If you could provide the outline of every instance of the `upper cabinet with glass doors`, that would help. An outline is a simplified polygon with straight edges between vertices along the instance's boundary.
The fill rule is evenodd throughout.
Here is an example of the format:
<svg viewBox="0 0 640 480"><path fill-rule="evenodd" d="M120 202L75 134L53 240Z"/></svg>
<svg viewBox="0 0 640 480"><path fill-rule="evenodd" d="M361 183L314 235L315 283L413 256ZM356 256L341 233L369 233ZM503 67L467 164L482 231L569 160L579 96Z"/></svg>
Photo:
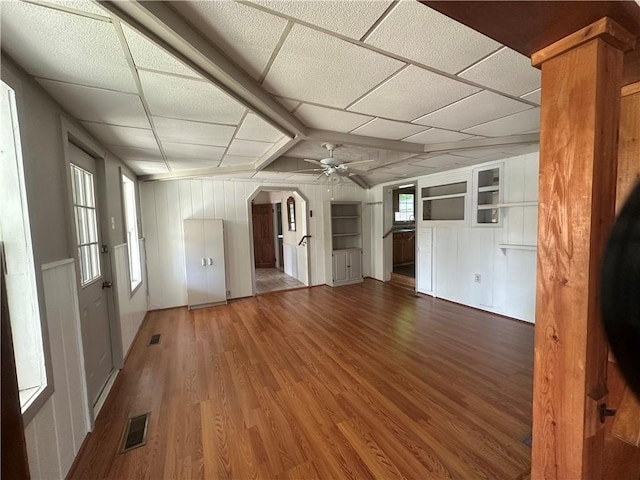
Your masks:
<svg viewBox="0 0 640 480"><path fill-rule="evenodd" d="M502 195L502 163L475 169L473 170L474 186L474 215L473 222L474 226L500 226L501 222L500 206Z"/></svg>

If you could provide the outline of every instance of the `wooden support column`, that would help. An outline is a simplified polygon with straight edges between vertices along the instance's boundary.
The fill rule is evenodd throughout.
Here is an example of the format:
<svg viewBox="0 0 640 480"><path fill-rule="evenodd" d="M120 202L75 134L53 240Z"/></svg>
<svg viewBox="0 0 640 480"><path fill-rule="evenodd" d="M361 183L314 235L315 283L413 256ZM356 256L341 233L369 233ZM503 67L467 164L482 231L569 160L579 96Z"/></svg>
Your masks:
<svg viewBox="0 0 640 480"><path fill-rule="evenodd" d="M599 314L598 293L599 264L605 240L614 217L618 131L623 55L633 44L634 38L610 19L604 18L534 54L531 63L542 68L542 83L536 321L533 418L532 479L600 479L602 474L603 429L597 412L606 395L607 348Z"/></svg>

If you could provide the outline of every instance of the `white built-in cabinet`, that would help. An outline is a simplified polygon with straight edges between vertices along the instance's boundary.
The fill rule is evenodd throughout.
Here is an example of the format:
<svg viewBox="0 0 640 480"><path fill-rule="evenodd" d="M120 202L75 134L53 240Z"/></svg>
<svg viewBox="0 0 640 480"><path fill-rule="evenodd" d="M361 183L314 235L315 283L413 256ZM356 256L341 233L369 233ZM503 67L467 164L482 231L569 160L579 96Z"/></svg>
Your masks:
<svg viewBox="0 0 640 480"><path fill-rule="evenodd" d="M187 293L189 309L227 303L226 289L224 241L223 221L212 219L189 219L184 221L185 265L186 264Z"/></svg>
<svg viewBox="0 0 640 480"><path fill-rule="evenodd" d="M361 202L327 202L327 208L324 215L329 221L327 225L327 251L331 251L331 261L327 271L332 273L327 279L327 284L334 286L363 282L362 235Z"/></svg>

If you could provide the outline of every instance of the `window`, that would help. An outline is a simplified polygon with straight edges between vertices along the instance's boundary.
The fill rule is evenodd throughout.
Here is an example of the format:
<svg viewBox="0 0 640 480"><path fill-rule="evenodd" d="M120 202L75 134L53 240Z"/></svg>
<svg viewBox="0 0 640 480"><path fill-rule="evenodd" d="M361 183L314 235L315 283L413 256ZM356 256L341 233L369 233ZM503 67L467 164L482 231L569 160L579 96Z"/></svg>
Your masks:
<svg viewBox="0 0 640 480"><path fill-rule="evenodd" d="M415 220L414 209L414 193L399 193L398 198L398 206L397 211L394 212L394 220L397 222L411 222Z"/></svg>
<svg viewBox="0 0 640 480"><path fill-rule="evenodd" d="M287 199L288 224L288 231L296 231L296 220L295 205L295 201L292 196Z"/></svg>
<svg viewBox="0 0 640 480"><path fill-rule="evenodd" d="M43 344L42 329L36 282L31 235L18 121L16 109L15 92L3 82L0 85L0 111L0 240L5 252L5 261L2 267L6 283L8 309L12 333L21 409L23 413L29 408L46 388L48 383Z"/></svg>
<svg viewBox="0 0 640 480"><path fill-rule="evenodd" d="M465 200L467 189L467 181L422 188L421 192L423 203L423 220L428 221L436 221L443 220L447 221L458 220L464 220L465 216Z"/></svg>
<svg viewBox="0 0 640 480"><path fill-rule="evenodd" d="M133 181L122 174L123 197L126 237L128 251L129 265L130 289L132 293L142 282L142 272L139 243L135 189L135 185Z"/></svg>
<svg viewBox="0 0 640 480"><path fill-rule="evenodd" d="M76 241L80 266L81 285L85 286L99 278L101 274L95 199L94 181L93 174L71 163L71 177L74 213L76 225Z"/></svg>

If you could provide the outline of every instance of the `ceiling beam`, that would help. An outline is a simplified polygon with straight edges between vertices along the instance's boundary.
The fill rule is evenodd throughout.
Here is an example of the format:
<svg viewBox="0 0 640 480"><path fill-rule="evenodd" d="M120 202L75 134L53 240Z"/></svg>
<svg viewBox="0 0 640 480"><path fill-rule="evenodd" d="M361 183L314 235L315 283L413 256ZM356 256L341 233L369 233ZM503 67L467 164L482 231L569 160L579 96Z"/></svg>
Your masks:
<svg viewBox="0 0 640 480"><path fill-rule="evenodd" d="M109 1L99 1L100 5L142 33L154 42L191 67L229 95L251 110L273 126L292 138L306 133L307 127L275 100L251 77L243 70L231 61L208 40L197 31L165 2Z"/></svg>
<svg viewBox="0 0 640 480"><path fill-rule="evenodd" d="M231 177L235 174L240 173L256 173L256 171L253 164L246 164L246 165L219 167L212 167L182 171L154 174L139 175L137 180L144 181L169 180L198 177L205 176L224 176Z"/></svg>
<svg viewBox="0 0 640 480"><path fill-rule="evenodd" d="M292 139L285 137L278 142L262 157L258 159L255 163L255 170L258 171L263 169L274 161L279 158L298 143L302 140L299 136Z"/></svg>
<svg viewBox="0 0 640 480"><path fill-rule="evenodd" d="M413 153L424 153L424 146L420 144L358 135L325 130L308 128L304 139L320 143L334 143L342 145L349 145Z"/></svg>

